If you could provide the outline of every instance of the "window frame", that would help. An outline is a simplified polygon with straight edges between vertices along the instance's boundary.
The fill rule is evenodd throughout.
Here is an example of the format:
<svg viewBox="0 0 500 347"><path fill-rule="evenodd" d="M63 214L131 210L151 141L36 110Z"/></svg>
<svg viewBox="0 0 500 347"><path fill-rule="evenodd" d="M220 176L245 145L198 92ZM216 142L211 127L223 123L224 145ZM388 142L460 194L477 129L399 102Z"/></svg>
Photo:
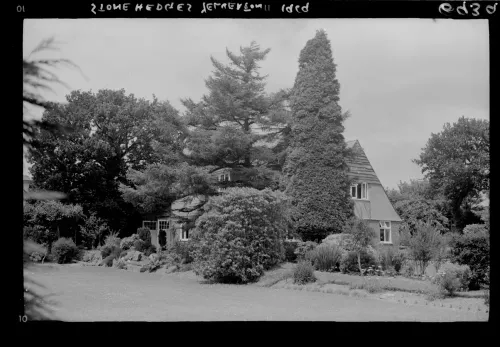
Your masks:
<svg viewBox="0 0 500 347"><path fill-rule="evenodd" d="M364 182L353 184L350 187L350 194L352 199L359 200L369 200L368 191L368 183ZM353 188L354 190L355 195L353 197ZM358 199L358 192L360 197Z"/></svg>
<svg viewBox="0 0 500 347"><path fill-rule="evenodd" d="M379 221L379 237L380 243L385 244L392 244L392 225L391 221L381 221L383 220ZM380 240L381 232L383 231L384 233L384 241ZM386 241L386 231L388 231L389 239L390 240ZM387 225L386 223L388 223L388 227ZM383 225L381 224L384 223Z"/></svg>
<svg viewBox="0 0 500 347"><path fill-rule="evenodd" d="M155 221L147 220L142 222L142 227L146 227L151 230L156 230L154 231L158 230L158 221ZM155 225L154 229L151 229L149 226L145 225L150 223Z"/></svg>
<svg viewBox="0 0 500 347"><path fill-rule="evenodd" d="M189 230L185 228L185 224L181 224L183 225L178 229L180 231L179 236L179 240L182 241L188 241L189 239Z"/></svg>

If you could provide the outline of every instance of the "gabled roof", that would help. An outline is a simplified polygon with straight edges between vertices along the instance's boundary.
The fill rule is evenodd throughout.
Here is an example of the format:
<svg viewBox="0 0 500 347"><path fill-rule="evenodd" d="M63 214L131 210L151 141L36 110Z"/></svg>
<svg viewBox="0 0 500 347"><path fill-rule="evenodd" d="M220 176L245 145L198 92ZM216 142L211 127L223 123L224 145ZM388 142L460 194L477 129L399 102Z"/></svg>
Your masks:
<svg viewBox="0 0 500 347"><path fill-rule="evenodd" d="M349 168L348 176L356 181L361 182L373 183L377 184L381 184L366 155L358 140L351 141L346 142L348 148L355 150L355 156L345 161Z"/></svg>
<svg viewBox="0 0 500 347"><path fill-rule="evenodd" d="M346 161L349 168L348 176L356 182L363 182L370 183L368 198L370 200L354 200L354 209L355 215L359 218L369 220L402 221L401 220L391 203L383 187L358 140L346 141L347 147L355 151L355 157Z"/></svg>

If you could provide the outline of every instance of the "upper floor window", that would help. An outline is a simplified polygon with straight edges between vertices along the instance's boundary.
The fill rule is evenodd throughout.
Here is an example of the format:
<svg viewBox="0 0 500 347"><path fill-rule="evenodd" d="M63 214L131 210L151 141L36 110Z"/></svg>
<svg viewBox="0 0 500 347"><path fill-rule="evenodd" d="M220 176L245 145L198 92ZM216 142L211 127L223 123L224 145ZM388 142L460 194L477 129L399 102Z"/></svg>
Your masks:
<svg viewBox="0 0 500 347"><path fill-rule="evenodd" d="M357 199L368 199L368 187L367 183L360 183L352 185L351 184L350 193L352 198Z"/></svg>

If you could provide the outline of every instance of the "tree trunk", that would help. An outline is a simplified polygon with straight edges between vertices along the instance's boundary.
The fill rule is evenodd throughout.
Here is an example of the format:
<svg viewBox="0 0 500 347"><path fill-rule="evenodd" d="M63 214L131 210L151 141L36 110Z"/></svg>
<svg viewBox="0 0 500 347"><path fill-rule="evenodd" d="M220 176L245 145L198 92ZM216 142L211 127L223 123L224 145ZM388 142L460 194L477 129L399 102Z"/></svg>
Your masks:
<svg viewBox="0 0 500 347"><path fill-rule="evenodd" d="M358 264L361 276L364 276L361 265L360 256L361 253L359 251L357 254L358 260Z"/></svg>

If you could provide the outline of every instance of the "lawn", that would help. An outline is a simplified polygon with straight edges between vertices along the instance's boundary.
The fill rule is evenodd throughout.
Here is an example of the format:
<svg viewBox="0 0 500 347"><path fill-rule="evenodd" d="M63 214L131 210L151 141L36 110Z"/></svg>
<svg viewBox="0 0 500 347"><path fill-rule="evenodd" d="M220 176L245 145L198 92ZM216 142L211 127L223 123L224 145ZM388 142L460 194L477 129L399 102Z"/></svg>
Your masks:
<svg viewBox="0 0 500 347"><path fill-rule="evenodd" d="M27 298L35 294L40 300L32 301L27 314L30 319L47 319L67 321L267 321L283 321L319 320L328 321L487 321L488 315L484 312L461 311L442 307L433 307L403 304L368 298L337 295L327 293L268 288L255 285L232 285L204 284L191 272L170 274L152 273L139 273L111 268L48 264L29 266L25 271L25 285L28 289Z"/></svg>

